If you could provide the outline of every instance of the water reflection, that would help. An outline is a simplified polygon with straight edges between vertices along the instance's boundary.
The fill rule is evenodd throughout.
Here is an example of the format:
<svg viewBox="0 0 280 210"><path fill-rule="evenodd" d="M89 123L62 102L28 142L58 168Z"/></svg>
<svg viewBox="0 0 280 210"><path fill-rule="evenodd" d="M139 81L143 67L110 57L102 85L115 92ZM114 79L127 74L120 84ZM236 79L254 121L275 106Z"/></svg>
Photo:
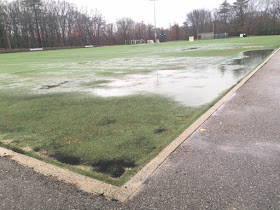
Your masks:
<svg viewBox="0 0 280 210"><path fill-rule="evenodd" d="M259 64L262 61L272 53L274 51L271 49L267 49L269 50L259 50L247 51L243 53L244 57L239 59L235 59L232 61L227 63L226 66L233 66L234 68L233 70L236 77L240 77L240 75L246 74L252 70L252 68ZM224 64L220 66L221 71L223 71L226 69Z"/></svg>
<svg viewBox="0 0 280 210"><path fill-rule="evenodd" d="M247 51L243 53L245 57L240 59L235 59L232 63L231 65L244 65L248 67L249 66L252 64L256 64L256 63L261 61L271 54L274 51L271 49L267 49L269 50L261 50Z"/></svg>

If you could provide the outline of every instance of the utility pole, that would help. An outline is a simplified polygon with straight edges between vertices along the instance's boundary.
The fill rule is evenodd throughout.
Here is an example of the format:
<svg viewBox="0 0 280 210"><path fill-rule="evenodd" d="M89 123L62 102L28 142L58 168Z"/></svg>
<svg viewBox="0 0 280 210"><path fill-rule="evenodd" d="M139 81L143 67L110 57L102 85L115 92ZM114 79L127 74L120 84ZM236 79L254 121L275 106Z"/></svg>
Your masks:
<svg viewBox="0 0 280 210"><path fill-rule="evenodd" d="M156 25L156 1L158 0L149 0L154 2L154 21L155 33L154 31L155 39L155 43L157 39Z"/></svg>

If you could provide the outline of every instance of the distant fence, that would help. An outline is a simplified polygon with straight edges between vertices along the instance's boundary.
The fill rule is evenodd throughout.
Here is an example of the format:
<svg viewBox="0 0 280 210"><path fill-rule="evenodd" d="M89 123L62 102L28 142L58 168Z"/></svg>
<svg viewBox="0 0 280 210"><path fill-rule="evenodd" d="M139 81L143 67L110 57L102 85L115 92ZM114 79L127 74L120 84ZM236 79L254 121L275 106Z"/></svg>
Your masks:
<svg viewBox="0 0 280 210"><path fill-rule="evenodd" d="M211 33L199 33L198 35L198 39L201 40L205 40L216 39L229 38L229 34L227 33L222 33L214 34L213 32Z"/></svg>
<svg viewBox="0 0 280 210"><path fill-rule="evenodd" d="M142 39L140 40L125 40L125 45L134 45L138 44L147 43Z"/></svg>
<svg viewBox="0 0 280 210"><path fill-rule="evenodd" d="M198 36L198 40L207 40L214 39L215 36L214 33L199 33Z"/></svg>
<svg viewBox="0 0 280 210"><path fill-rule="evenodd" d="M216 33L214 38L217 39L229 38L229 34L227 33L218 33L217 35Z"/></svg>

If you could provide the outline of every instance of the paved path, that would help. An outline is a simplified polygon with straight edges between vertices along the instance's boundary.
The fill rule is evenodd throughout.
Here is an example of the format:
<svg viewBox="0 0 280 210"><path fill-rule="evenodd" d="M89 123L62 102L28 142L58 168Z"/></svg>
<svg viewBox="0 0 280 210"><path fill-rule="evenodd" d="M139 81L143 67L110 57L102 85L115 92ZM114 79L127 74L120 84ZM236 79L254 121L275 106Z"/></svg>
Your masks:
<svg viewBox="0 0 280 210"><path fill-rule="evenodd" d="M0 209L114 209L202 209L280 209L280 52L279 52L256 74L222 107L202 125L200 129L196 132L175 151L146 182L142 188L133 199L123 204L107 200L99 196L87 194L78 190L74 187L43 176L6 158L0 158Z"/></svg>

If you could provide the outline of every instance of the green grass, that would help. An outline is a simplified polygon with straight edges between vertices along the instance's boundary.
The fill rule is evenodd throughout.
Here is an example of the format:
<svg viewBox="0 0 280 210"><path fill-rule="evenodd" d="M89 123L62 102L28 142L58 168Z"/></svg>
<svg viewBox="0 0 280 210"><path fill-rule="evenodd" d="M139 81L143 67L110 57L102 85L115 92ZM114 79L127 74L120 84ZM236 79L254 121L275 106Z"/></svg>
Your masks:
<svg viewBox="0 0 280 210"><path fill-rule="evenodd" d="M103 172L98 166L102 161L108 165L118 162L121 164L116 168L104 172L114 177L118 177L119 174L125 167L143 165L146 161L146 155L155 154L161 150L178 134L178 130L182 131L186 124L191 120L190 116L196 113L196 109L176 106L173 101L162 98L156 96L116 98L107 99L84 97L74 94L58 94L42 96L33 96L15 97L8 95L2 93L0 97L0 132L4 134L4 139L13 139L12 145L21 148L31 147L35 151L46 151L52 157L62 162L74 165L87 165L97 167L97 171Z"/></svg>
<svg viewBox="0 0 280 210"><path fill-rule="evenodd" d="M165 96L151 93L137 93L121 97L100 97L87 92L100 88L109 88L114 79L121 79L129 75L143 75L152 73L159 69L166 69L170 67L187 63L183 60L176 60L175 58L197 59L206 58L203 62L219 62L229 60L239 56L241 52L253 49L275 49L279 47L279 35L269 37L259 37L203 41L197 42L173 42L156 45L151 45L102 47L98 48L49 51L27 53L5 54L0 54L0 141L0 145L31 156L116 185L121 185L161 151L185 129L210 107L220 97L224 94L224 90L209 103L195 107L185 106ZM213 61L211 56L218 54L219 59ZM198 48L193 50L189 48ZM80 79L85 78L89 80Z"/></svg>

